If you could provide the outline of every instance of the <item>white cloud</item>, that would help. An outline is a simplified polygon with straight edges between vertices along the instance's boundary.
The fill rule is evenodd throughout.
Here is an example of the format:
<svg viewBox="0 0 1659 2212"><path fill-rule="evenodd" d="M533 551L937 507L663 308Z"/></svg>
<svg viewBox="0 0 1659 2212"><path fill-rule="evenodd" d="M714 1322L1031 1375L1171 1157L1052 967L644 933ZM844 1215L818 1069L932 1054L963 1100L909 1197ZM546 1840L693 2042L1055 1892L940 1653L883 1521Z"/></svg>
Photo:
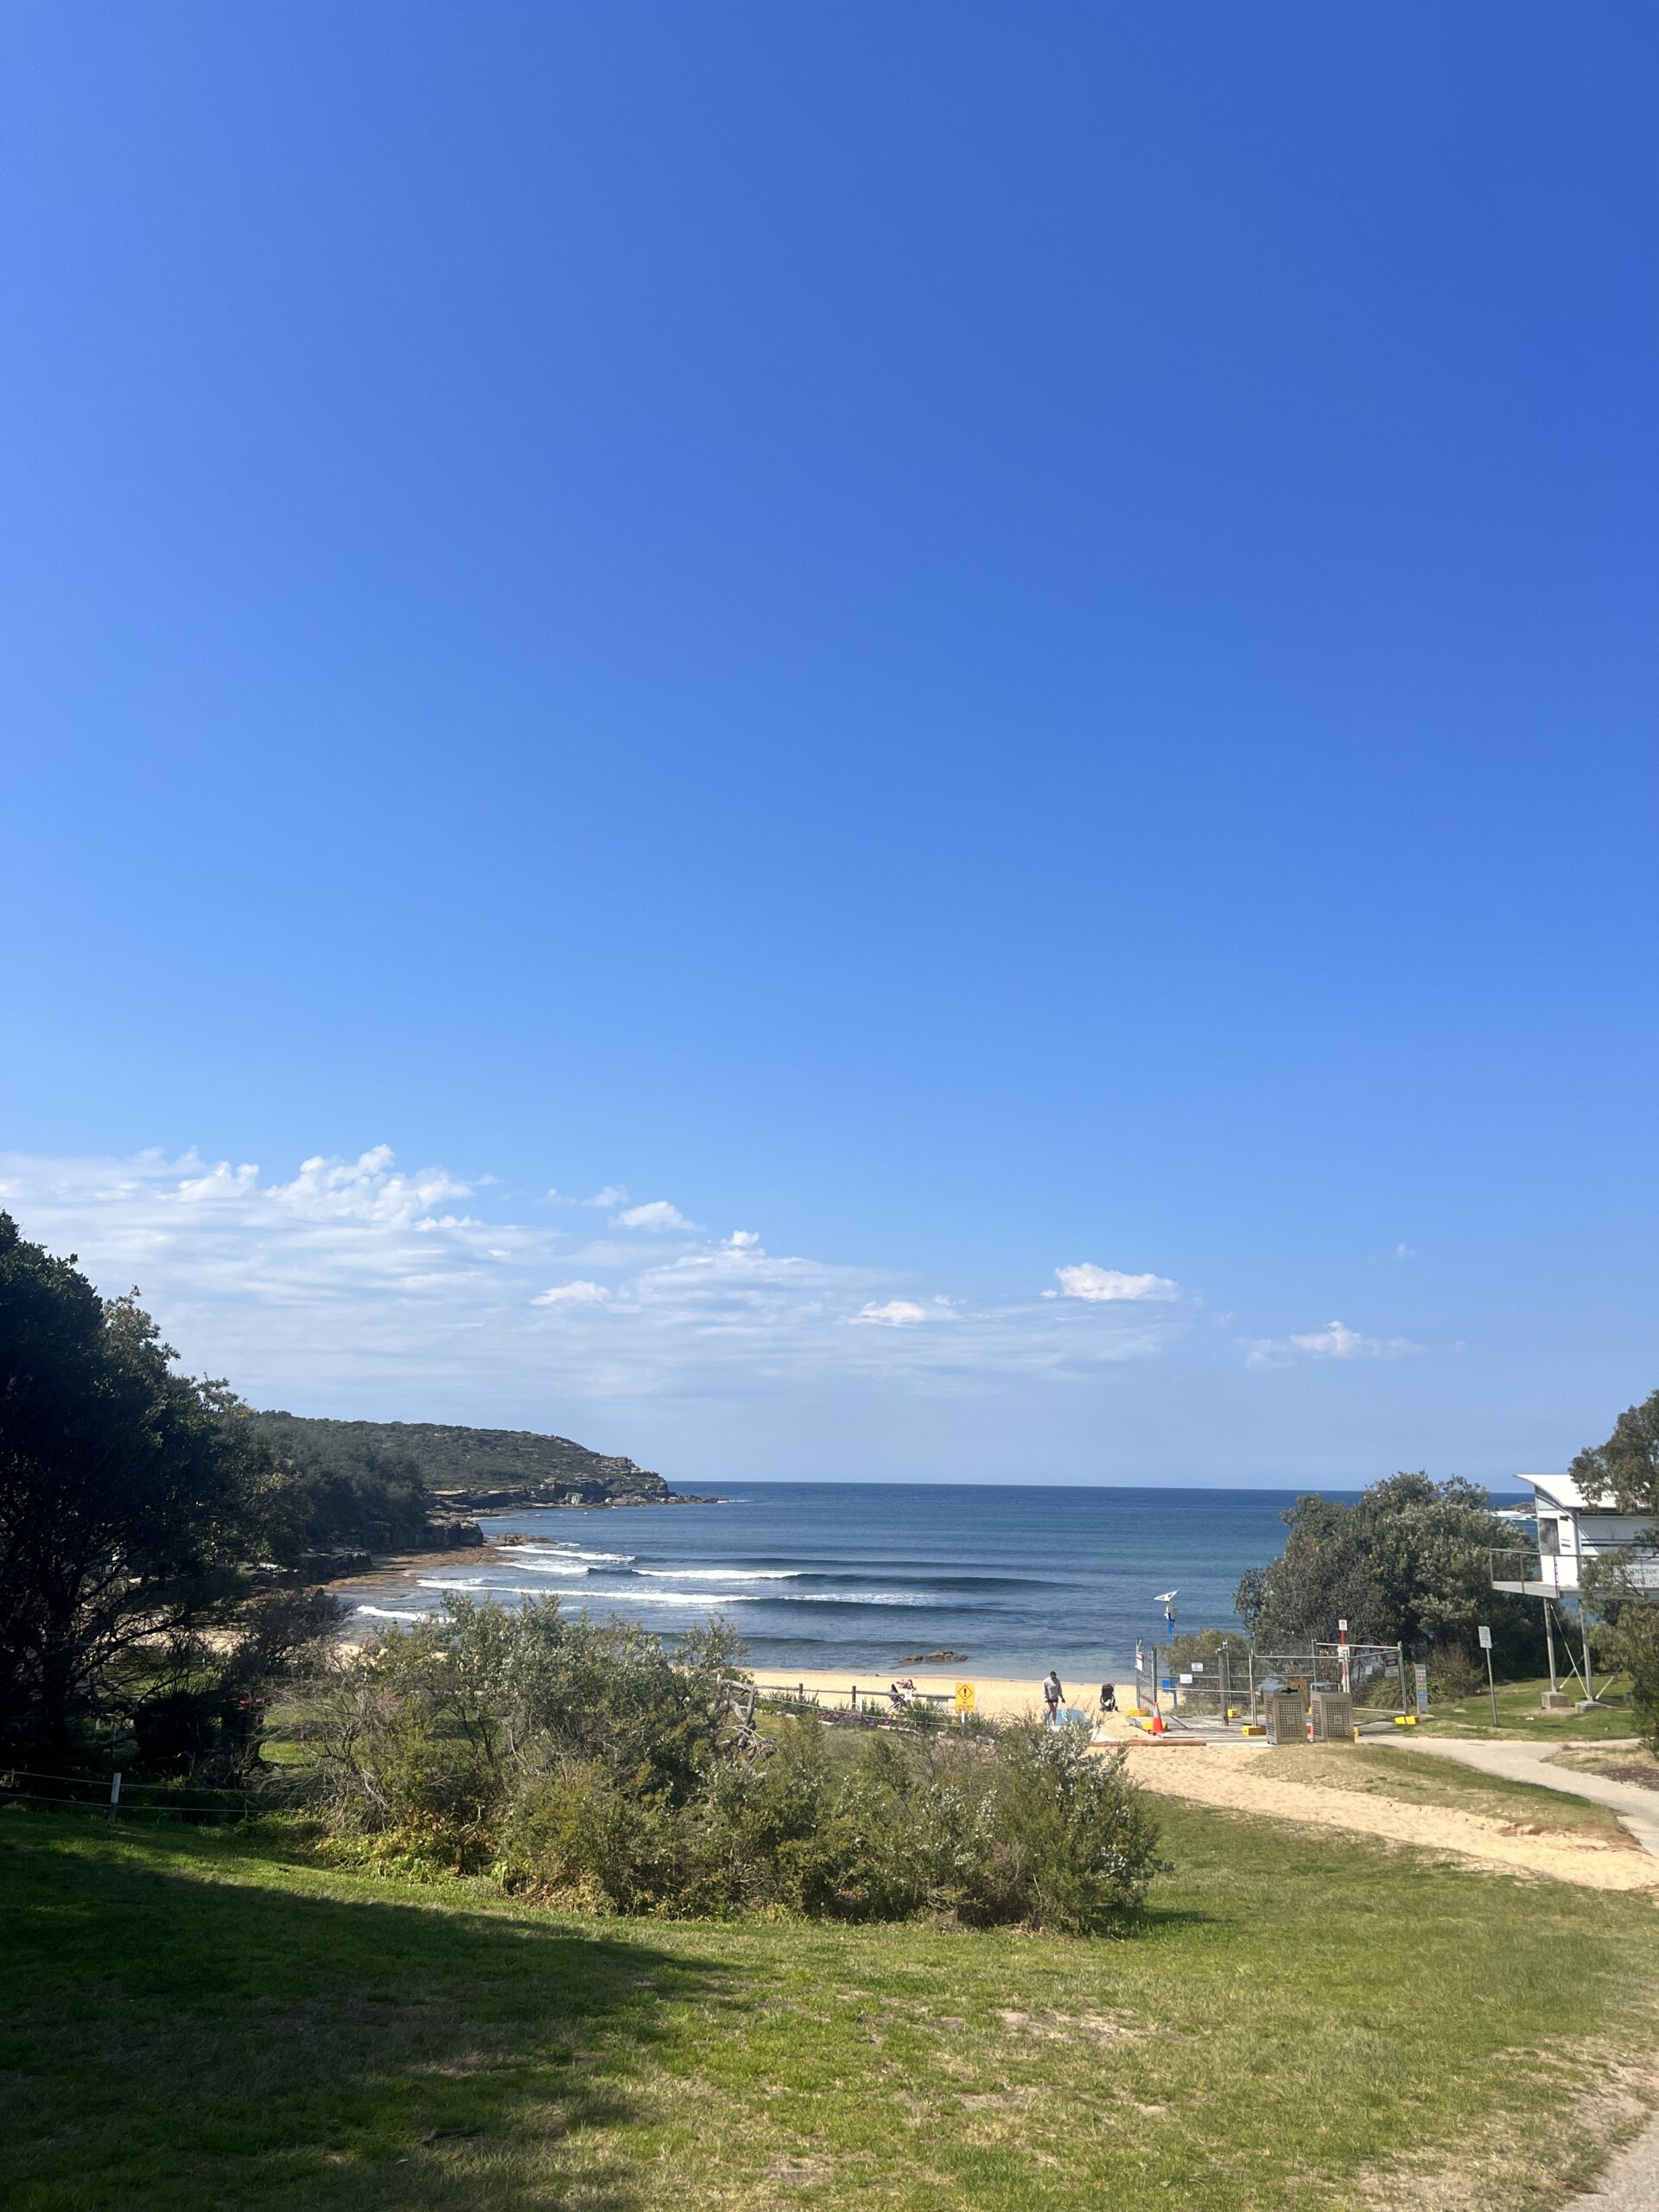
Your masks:
<svg viewBox="0 0 1659 2212"><path fill-rule="evenodd" d="M311 1157L287 1179L253 1166L152 1151L125 1158L0 1157L0 1192L26 1235L79 1259L106 1294L135 1285L191 1370L226 1376L255 1403L351 1414L520 1422L552 1428L620 1419L641 1395L707 1400L836 1387L980 1395L1016 1376L1057 1382L1156 1355L1185 1325L1153 1303L958 1300L883 1268L768 1253L751 1230L708 1237L661 1200L638 1226L673 1230L659 1240L619 1230L593 1240L548 1217L512 1219L504 1185L436 1166L405 1172L381 1146L347 1160ZM575 1325L603 1313L602 1329Z"/></svg>
<svg viewBox="0 0 1659 2212"><path fill-rule="evenodd" d="M1401 1338L1382 1338L1366 1337L1334 1319L1320 1329L1278 1339L1255 1339L1248 1345L1246 1364L1255 1369L1286 1366L1300 1359L1328 1359L1340 1361L1395 1357L1421 1351L1421 1346Z"/></svg>
<svg viewBox="0 0 1659 2212"><path fill-rule="evenodd" d="M912 1301L895 1299L881 1304L868 1301L858 1313L851 1317L855 1325L866 1324L897 1327L906 1327L920 1323L927 1318L926 1308Z"/></svg>
<svg viewBox="0 0 1659 2212"><path fill-rule="evenodd" d="M1153 1274L1132 1274L1085 1262L1055 1268L1064 1296L1094 1303L1128 1301L1169 1301L1179 1297L1179 1284Z"/></svg>
<svg viewBox="0 0 1659 2212"><path fill-rule="evenodd" d="M605 1209L626 1204L628 1195L626 1186L619 1184L607 1185L589 1197L579 1198L559 1191L556 1187L550 1188L545 1194L546 1200L550 1203Z"/></svg>
<svg viewBox="0 0 1659 2212"><path fill-rule="evenodd" d="M625 1228L656 1233L694 1230L697 1225L689 1220L673 1205L664 1199L639 1205L616 1216L617 1224Z"/></svg>
<svg viewBox="0 0 1659 2212"><path fill-rule="evenodd" d="M1416 1256L1415 1248L1403 1243L1396 1244L1395 1255L1397 1260L1404 1262Z"/></svg>

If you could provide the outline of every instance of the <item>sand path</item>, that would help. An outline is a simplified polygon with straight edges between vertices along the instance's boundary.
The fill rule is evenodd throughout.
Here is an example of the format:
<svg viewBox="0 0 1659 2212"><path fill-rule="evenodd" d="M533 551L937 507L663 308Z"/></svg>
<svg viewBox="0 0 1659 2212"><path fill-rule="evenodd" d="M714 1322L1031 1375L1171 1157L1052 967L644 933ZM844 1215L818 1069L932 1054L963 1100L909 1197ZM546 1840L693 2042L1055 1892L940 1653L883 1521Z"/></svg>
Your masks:
<svg viewBox="0 0 1659 2212"><path fill-rule="evenodd" d="M1516 1833L1517 1824L1447 1807L1417 1804L1317 1785L1284 1781L1253 1769L1255 1753L1246 1745L1174 1748L1143 1742L1130 1751L1130 1771L1135 1780L1154 1793L1179 1796L1220 1808L1310 1825L1342 1829L1465 1859L1503 1872L1539 1874L1601 1890L1659 1891L1659 1865L1633 1839L1618 1831L1544 1834Z"/></svg>
<svg viewBox="0 0 1659 2212"><path fill-rule="evenodd" d="M1587 1770L1555 1765L1553 1756L1560 1745L1417 1736L1408 1748L1446 1758L1487 1773L1598 1802L1614 1811L1624 1827L1647 1852L1659 1858L1659 1791Z"/></svg>

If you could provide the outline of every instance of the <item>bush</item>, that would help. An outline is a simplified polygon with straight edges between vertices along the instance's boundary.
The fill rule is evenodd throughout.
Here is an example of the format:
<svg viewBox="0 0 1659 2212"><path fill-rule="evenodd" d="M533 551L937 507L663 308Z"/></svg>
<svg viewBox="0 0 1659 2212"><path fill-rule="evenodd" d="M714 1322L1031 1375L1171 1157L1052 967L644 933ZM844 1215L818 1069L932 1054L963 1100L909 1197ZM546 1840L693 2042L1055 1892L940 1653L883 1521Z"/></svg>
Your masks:
<svg viewBox="0 0 1659 2212"><path fill-rule="evenodd" d="M879 1732L850 1745L810 1712L772 1721L764 1758L746 1756L728 1720L730 1637L721 1630L683 1643L671 1661L659 1641L627 1624L572 1620L550 1599L513 1613L458 1600L432 1622L388 1631L311 1695L303 1724L315 1755L310 1786L338 1849L409 1874L489 1870L507 1890L582 1910L690 1916L752 1912L867 1920L932 1916L969 1926L1017 1925L1090 1936L1127 1926L1160 1867L1155 1827L1118 1756L1095 1755L1085 1729Z"/></svg>

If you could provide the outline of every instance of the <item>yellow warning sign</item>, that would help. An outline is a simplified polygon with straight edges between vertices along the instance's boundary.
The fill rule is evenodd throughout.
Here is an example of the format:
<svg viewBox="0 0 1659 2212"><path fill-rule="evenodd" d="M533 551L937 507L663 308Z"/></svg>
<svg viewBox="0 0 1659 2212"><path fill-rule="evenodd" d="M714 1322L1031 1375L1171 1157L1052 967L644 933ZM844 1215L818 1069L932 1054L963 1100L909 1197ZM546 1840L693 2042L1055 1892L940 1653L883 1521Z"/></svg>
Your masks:
<svg viewBox="0 0 1659 2212"><path fill-rule="evenodd" d="M976 1707L976 1684L971 1681L957 1681L955 1687L955 1707L958 1713L974 1713Z"/></svg>

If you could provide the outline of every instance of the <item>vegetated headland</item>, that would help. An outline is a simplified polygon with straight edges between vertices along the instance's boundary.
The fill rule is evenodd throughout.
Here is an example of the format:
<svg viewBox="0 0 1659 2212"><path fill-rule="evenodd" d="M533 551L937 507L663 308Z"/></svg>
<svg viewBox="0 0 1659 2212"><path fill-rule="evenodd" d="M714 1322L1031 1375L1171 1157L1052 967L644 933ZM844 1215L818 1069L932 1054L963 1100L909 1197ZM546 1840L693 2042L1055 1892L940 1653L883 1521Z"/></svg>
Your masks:
<svg viewBox="0 0 1659 2212"><path fill-rule="evenodd" d="M281 1462L308 1480L313 1502L305 1571L312 1579L329 1580L364 1572L389 1553L452 1552L480 1546L485 1536L471 1515L523 1506L588 1509L714 1503L719 1499L672 1491L661 1475L556 1434L445 1424L312 1417L271 1410L248 1414L247 1423Z"/></svg>
<svg viewBox="0 0 1659 2212"><path fill-rule="evenodd" d="M321 1418L270 1410L254 1418L275 1445L301 1440L319 1449L391 1453L411 1464L435 1504L456 1510L494 1510L513 1505L611 1507L719 1503L718 1499L672 1491L660 1474L640 1468L629 1458L601 1453L569 1439L550 1433L432 1423Z"/></svg>

